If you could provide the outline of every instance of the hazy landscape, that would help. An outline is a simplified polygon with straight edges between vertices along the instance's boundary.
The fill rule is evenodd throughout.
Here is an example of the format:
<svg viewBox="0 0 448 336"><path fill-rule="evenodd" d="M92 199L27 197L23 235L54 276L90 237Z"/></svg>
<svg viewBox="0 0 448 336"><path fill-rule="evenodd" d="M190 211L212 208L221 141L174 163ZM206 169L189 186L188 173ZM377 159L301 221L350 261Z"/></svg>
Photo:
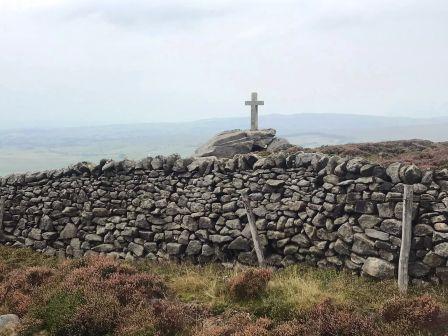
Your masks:
<svg viewBox="0 0 448 336"><path fill-rule="evenodd" d="M198 146L220 131L234 129L244 129L248 127L248 117L239 118L212 119L181 123L149 123L86 127L61 128L7 129L0 130L0 176L16 172L35 171L62 167L81 161L98 161L103 158L124 159L122 158L137 159L150 155L178 153L185 157L191 155ZM336 114L301 114L289 115L274 114L260 116L260 126L264 128L276 128L279 136L287 138L291 143L306 147L313 147L361 142L412 139L418 138L439 141L447 140L448 118L432 118L425 119Z"/></svg>
<svg viewBox="0 0 448 336"><path fill-rule="evenodd" d="M0 0L0 336L448 336L448 0L339 0L214 0Z"/></svg>

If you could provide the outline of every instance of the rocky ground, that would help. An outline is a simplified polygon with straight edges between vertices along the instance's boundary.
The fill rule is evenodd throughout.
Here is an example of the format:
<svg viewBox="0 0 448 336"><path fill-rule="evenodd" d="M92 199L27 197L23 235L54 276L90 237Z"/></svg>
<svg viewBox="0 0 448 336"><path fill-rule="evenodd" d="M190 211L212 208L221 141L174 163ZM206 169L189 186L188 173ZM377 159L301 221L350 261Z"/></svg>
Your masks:
<svg viewBox="0 0 448 336"><path fill-rule="evenodd" d="M408 297L399 296L394 280L375 282L346 273L295 265L279 271L238 267L230 268L216 264L203 267L169 262L159 263L145 261L135 262L120 262L102 257L65 260L48 257L30 250L0 246L0 335L53 335L76 336L104 335L217 336L288 336L369 335L373 336L402 335L447 335L446 313L448 306L447 288L428 286L424 288L412 287Z"/></svg>

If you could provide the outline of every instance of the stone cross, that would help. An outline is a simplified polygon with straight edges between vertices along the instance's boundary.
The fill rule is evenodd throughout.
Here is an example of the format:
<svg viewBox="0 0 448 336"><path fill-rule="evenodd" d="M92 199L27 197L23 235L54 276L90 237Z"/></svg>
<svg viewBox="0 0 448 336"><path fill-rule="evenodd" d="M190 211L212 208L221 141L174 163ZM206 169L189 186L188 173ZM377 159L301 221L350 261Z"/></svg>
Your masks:
<svg viewBox="0 0 448 336"><path fill-rule="evenodd" d="M245 105L250 105L251 107L251 130L254 131L258 130L258 106L260 105L264 105L264 101L258 101L257 98L257 94L258 93L254 92L251 95L251 101L247 101L246 100Z"/></svg>

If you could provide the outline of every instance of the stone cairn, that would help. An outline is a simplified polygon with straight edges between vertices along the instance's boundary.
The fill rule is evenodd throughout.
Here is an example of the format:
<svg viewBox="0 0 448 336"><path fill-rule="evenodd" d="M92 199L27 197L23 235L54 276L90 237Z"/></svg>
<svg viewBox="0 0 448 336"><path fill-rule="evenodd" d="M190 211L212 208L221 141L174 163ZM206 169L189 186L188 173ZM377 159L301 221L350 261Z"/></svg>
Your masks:
<svg viewBox="0 0 448 336"><path fill-rule="evenodd" d="M98 164L82 162L65 169L8 176L0 180L0 195L5 197L3 221L0 241L7 245L30 247L49 255L72 257L105 254L127 259L141 258L187 260L199 263L224 262L256 263L246 214L240 196L245 191L250 200L267 263L278 267L304 262L322 267L334 267L377 278L391 278L396 272L401 235L402 195L404 184L413 184L414 195L413 232L409 271L413 282L448 283L448 229L447 216L448 194L448 170L422 171L415 166L396 163L383 167L358 158L344 158L311 153L281 151L265 157L252 153L237 155L231 158L182 158L176 155L149 157L137 162L103 160Z"/></svg>

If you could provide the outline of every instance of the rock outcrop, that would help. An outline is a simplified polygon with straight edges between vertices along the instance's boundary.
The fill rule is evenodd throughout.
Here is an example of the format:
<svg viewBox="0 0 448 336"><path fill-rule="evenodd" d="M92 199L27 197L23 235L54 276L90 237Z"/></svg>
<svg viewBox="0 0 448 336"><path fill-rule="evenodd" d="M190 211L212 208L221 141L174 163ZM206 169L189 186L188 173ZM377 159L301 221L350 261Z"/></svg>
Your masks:
<svg viewBox="0 0 448 336"><path fill-rule="evenodd" d="M208 142L195 151L195 157L205 157L214 156L220 158L232 158L238 154L245 154L265 150L276 151L288 148L288 146L292 146L284 139L275 138L276 132L274 129L265 129L263 130L254 131L248 130L237 130L227 131L220 133L214 137Z"/></svg>

